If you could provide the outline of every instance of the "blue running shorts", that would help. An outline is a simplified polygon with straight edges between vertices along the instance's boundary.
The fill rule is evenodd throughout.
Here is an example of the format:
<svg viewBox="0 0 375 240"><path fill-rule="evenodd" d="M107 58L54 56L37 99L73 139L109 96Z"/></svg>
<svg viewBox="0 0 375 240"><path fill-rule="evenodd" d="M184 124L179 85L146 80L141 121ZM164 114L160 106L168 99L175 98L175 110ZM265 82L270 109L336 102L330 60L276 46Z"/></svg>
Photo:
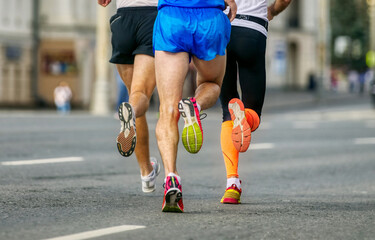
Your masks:
<svg viewBox="0 0 375 240"><path fill-rule="evenodd" d="M198 59L209 61L213 59L218 55L225 55L225 50L230 38L231 29L231 25L228 18L220 8L187 8L181 7L165 6L159 10L154 26L153 37L153 47L154 51L164 51L176 53L179 52L187 52L190 56L195 55Z"/></svg>

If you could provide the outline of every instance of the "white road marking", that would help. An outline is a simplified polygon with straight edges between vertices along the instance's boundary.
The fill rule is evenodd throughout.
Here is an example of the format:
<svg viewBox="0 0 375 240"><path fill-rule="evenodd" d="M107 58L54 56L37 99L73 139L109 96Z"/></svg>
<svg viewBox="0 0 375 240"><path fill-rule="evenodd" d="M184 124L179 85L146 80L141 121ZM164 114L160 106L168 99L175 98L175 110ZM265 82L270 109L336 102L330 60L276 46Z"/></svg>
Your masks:
<svg viewBox="0 0 375 240"><path fill-rule="evenodd" d="M81 240L86 239L95 238L103 236L122 232L127 231L138 229L145 228L145 226L131 225L121 225L123 226L118 226L114 227L106 228L90 231L69 235L54 238L44 239L47 240Z"/></svg>
<svg viewBox="0 0 375 240"><path fill-rule="evenodd" d="M1 162L1 165L8 166L13 166L28 165L43 164L58 163L71 162L75 162L84 161L84 158L82 157L67 157L63 158L57 158L41 159L29 160L15 161L11 161Z"/></svg>
<svg viewBox="0 0 375 240"><path fill-rule="evenodd" d="M253 150L269 149L271 149L275 147L273 143L257 143L253 144L250 144L250 148Z"/></svg>
<svg viewBox="0 0 375 240"><path fill-rule="evenodd" d="M371 144L375 144L375 138L357 138L354 140L355 144L360 145Z"/></svg>

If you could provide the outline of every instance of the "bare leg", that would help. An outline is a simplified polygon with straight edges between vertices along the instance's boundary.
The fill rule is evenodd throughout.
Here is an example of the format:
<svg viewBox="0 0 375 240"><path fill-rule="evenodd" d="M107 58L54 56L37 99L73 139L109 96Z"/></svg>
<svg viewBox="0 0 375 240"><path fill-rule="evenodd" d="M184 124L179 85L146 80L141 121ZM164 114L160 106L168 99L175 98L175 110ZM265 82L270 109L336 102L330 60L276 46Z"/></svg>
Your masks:
<svg viewBox="0 0 375 240"><path fill-rule="evenodd" d="M178 107L178 103L181 99L184 80L188 70L189 65L188 54L183 52L179 53L172 53L161 51L156 51L155 56L156 78L158 91L160 102L160 117L156 127L156 135L159 149L163 162L166 176L170 173L178 174L176 167L177 148L179 139L178 124L179 114Z"/></svg>
<svg viewBox="0 0 375 240"><path fill-rule="evenodd" d="M131 86L131 92L129 102L133 107L137 117L140 117L144 115L148 109L149 105L149 102L155 87L155 65L154 58L150 56L146 55L136 55L134 64L133 79Z"/></svg>
<svg viewBox="0 0 375 240"><path fill-rule="evenodd" d="M213 106L216 102L220 94L220 90L225 72L226 62L226 56L221 56L217 55L215 59L208 61L201 60L195 57L194 58L194 63L196 67L198 72L197 79L197 88L195 92L195 97L197 102L201 107L202 110L207 109Z"/></svg>
<svg viewBox="0 0 375 240"><path fill-rule="evenodd" d="M117 67L122 78L129 91L129 102L132 106L136 115L137 139L137 144L135 150L136 157L139 165L142 176L147 176L153 169L150 163L149 142L149 136L148 127L145 114L149 105L149 100L155 87L154 58L147 55L136 55L134 65L124 65L118 64Z"/></svg>

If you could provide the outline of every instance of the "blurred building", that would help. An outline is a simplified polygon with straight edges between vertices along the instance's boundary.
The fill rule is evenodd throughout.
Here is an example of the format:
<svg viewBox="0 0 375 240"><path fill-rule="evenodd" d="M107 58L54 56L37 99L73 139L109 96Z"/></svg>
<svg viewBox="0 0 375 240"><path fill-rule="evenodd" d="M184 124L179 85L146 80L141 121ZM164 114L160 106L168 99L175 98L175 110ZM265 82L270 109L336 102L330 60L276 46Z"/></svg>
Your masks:
<svg viewBox="0 0 375 240"><path fill-rule="evenodd" d="M0 104L21 104L31 102L31 83L30 79L31 61L31 50L32 42L31 35L32 1L28 0L22 0L12 1L0 0L1 9L0 10Z"/></svg>
<svg viewBox="0 0 375 240"><path fill-rule="evenodd" d="M310 74L317 76L318 72L318 1L304 0L293 0L290 6L283 12L273 19L270 23L267 47L267 86L271 88L277 88L294 89L298 90L305 89L308 85ZM273 2L273 0L268 2Z"/></svg>
<svg viewBox="0 0 375 240"><path fill-rule="evenodd" d="M60 81L67 81L73 92L73 105L86 107L89 103L91 95L93 82L95 78L95 58L96 16L97 2L90 0L16 0L10 1L0 0L1 7L0 22L0 105L11 106L25 106L39 104L53 106L53 91ZM37 18L39 43L37 79L33 79L32 70L32 51L34 38L33 33L33 4L38 4L39 17ZM111 10L115 8L115 4L111 4Z"/></svg>
<svg viewBox="0 0 375 240"><path fill-rule="evenodd" d="M88 0L40 0L40 37L39 62L38 97L49 104L53 101L53 89L57 86L60 81L67 81L73 92L73 105L83 106L87 105L90 98L91 90L91 86L95 77L94 65L95 53L95 39L96 9L97 5L96 1Z"/></svg>
<svg viewBox="0 0 375 240"><path fill-rule="evenodd" d="M0 20L0 106L33 106L37 104L53 106L53 90L61 80L68 82L73 92L72 106L87 108L91 100L95 76L95 57L97 1L89 0L0 0L1 9ZM318 41L317 37L318 33L318 1L304 0L293 0L289 8L278 16L271 22L267 46L267 87L272 88L303 89L307 87L309 75L318 71ZM37 19L39 40L37 79L32 73L34 64L32 55L35 38L33 24L33 7L34 3L38 3L39 15ZM115 4L111 3L109 12L115 12Z"/></svg>

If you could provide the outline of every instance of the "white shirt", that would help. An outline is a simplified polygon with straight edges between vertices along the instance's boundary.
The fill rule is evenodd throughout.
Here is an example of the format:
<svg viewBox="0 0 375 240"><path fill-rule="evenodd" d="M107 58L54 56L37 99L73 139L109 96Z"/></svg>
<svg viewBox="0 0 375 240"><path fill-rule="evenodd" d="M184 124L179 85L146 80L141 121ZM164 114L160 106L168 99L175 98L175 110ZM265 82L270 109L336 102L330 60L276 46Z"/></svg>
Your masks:
<svg viewBox="0 0 375 240"><path fill-rule="evenodd" d="M72 97L72 93L69 87L67 86L59 86L55 88L54 93L54 99L55 103L57 106L61 106L68 102L69 102Z"/></svg>
<svg viewBox="0 0 375 240"><path fill-rule="evenodd" d="M263 19L268 22L267 15L267 0L235 0L237 5L237 14L248 15L257 17ZM267 30L261 25L257 23L251 21L239 19L238 20L237 18L232 21L232 25L235 26L245 27L253 29L258 31L267 36Z"/></svg>
<svg viewBox="0 0 375 240"><path fill-rule="evenodd" d="M139 7L154 6L156 7L158 3L158 0L116 0L116 4L117 8L130 7Z"/></svg>

